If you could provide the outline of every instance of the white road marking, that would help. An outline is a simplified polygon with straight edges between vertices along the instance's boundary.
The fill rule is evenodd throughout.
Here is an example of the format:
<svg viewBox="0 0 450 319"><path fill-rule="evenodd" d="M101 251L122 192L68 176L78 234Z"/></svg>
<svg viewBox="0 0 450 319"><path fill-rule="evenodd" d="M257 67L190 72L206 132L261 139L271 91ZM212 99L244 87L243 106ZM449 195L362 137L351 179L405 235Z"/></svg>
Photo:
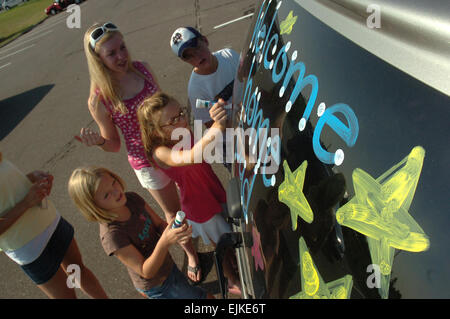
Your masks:
<svg viewBox="0 0 450 319"><path fill-rule="evenodd" d="M0 66L0 69L4 69L3 68L8 66L11 65L11 62L8 63L2 66Z"/></svg>
<svg viewBox="0 0 450 319"><path fill-rule="evenodd" d="M41 32L52 28L56 25L67 20L67 16L63 15L59 20L52 21L47 25L45 25L45 22L47 22L47 20L42 24L38 26L29 32L20 37L21 40L26 39L26 40L36 35L36 34Z"/></svg>
<svg viewBox="0 0 450 319"><path fill-rule="evenodd" d="M31 45L26 47L14 52L2 57L0 57L0 61L1 60L14 55L30 48L36 45L34 44Z"/></svg>
<svg viewBox="0 0 450 319"><path fill-rule="evenodd" d="M54 25L52 24L53 25L43 26L39 26L27 33L20 37L21 40L25 39L26 40L34 36L36 36L36 34L42 33L42 32L47 30L53 28Z"/></svg>
<svg viewBox="0 0 450 319"><path fill-rule="evenodd" d="M68 16L67 11L63 11L60 15L55 21L51 21L50 24L39 27L25 34L21 37L15 41L14 46L10 47L6 47L2 50L0 50L0 54L4 53L20 46L28 42L35 40L54 31L52 30L48 30L61 23L66 21ZM35 44L17 51L4 57L0 57L0 60L20 52L29 48ZM49 31L41 32L45 30Z"/></svg>
<svg viewBox="0 0 450 319"><path fill-rule="evenodd" d="M224 23L213 27L215 28L213 29L217 29L223 27L227 25L241 20L249 17L253 16L254 13L252 13L241 17Z"/></svg>
<svg viewBox="0 0 450 319"><path fill-rule="evenodd" d="M11 47L9 47L5 49L0 51L0 54L2 54L6 52L7 51L11 50L20 46L27 42L29 42L41 37L50 33L54 31L52 30L50 30L48 31L36 36L36 37L26 40Z"/></svg>

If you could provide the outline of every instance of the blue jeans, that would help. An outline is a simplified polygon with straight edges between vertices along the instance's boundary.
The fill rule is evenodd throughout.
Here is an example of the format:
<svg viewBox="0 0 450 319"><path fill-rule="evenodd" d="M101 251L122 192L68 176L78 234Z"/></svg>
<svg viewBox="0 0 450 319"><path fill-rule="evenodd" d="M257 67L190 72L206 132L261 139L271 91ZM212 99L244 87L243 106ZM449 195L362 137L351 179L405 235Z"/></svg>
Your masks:
<svg viewBox="0 0 450 319"><path fill-rule="evenodd" d="M191 286L188 281L186 276L178 270L178 269L175 263L172 270L167 279L163 282L161 286L154 287L146 291L140 289L136 289L150 299L206 299L207 295L206 291L201 288L197 286Z"/></svg>

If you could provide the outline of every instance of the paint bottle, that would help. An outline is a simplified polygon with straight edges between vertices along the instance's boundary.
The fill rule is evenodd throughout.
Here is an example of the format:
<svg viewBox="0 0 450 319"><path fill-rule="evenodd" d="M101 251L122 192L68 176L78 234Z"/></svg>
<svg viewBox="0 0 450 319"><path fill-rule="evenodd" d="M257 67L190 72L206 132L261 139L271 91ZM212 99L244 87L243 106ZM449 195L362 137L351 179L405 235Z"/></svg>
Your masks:
<svg viewBox="0 0 450 319"><path fill-rule="evenodd" d="M197 99L196 102L196 108L209 108L213 106L214 104L218 102L219 101L208 101L200 99ZM224 109L232 109L232 104L228 104L224 106Z"/></svg>
<svg viewBox="0 0 450 319"><path fill-rule="evenodd" d="M40 208L43 209L48 209L48 203L47 196L45 196L41 202L40 204ZM47 177L45 181L41 182L41 186L42 186L49 183L49 181ZM48 172L45 174L49 175L49 172Z"/></svg>
<svg viewBox="0 0 450 319"><path fill-rule="evenodd" d="M47 197L46 197L41 201L40 206L41 209L46 209L48 208L48 204Z"/></svg>
<svg viewBox="0 0 450 319"><path fill-rule="evenodd" d="M181 226L185 218L185 213L182 211L178 211L175 218L174 222L172 226L172 229L177 228Z"/></svg>

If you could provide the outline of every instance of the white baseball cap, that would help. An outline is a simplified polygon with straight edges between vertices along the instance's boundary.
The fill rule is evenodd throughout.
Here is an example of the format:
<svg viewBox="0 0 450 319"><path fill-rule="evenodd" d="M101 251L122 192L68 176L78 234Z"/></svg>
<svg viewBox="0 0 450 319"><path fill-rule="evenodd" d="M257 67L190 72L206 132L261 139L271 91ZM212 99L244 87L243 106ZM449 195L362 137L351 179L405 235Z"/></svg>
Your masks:
<svg viewBox="0 0 450 319"><path fill-rule="evenodd" d="M181 27L176 29L171 37L170 41L170 45L173 51L177 56L181 58L183 52L186 48L197 47L197 39L203 36L194 28L190 27Z"/></svg>

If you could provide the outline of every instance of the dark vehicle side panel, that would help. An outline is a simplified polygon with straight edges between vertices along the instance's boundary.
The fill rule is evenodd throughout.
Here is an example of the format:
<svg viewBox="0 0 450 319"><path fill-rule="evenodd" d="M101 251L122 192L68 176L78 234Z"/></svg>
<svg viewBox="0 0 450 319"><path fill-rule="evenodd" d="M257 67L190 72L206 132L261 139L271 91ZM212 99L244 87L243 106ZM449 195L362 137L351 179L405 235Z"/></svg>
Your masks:
<svg viewBox="0 0 450 319"><path fill-rule="evenodd" d="M280 145L273 145L272 153L279 153L278 170L275 174L263 174L264 163L256 175L249 160L244 165L243 158L248 158L250 150L235 155L240 162L234 166L234 175L240 180L241 202L245 217L244 230L253 236L253 247L246 247L251 275L253 297L285 298L294 297L343 297L346 289L350 298L448 298L450 255L446 245L449 241L448 229L450 209L447 184L450 179L447 162L450 112L448 95L414 78L359 46L312 15L295 1L260 1L241 56L241 65L234 88L235 128L263 127L264 123L279 130ZM296 184L296 197L282 198L290 173L297 178L304 177L304 183ZM373 288L373 265L382 267L381 281ZM302 63L289 81L285 81L290 65ZM299 123L309 105L310 111L304 130L299 130ZM382 202L385 188L392 188L395 195ZM303 200L306 208L293 213L292 207ZM345 156L336 162L332 155L340 149ZM322 103L326 104L325 113L319 117L317 111ZM286 106L301 85L300 93L290 106ZM312 211L313 221L308 220L308 204ZM316 283L308 286L308 273ZM358 207L350 218L349 207ZM261 111L255 122L254 110ZM368 181L362 186L354 181ZM373 257L378 251L380 259ZM260 141L267 142L264 135Z"/></svg>

